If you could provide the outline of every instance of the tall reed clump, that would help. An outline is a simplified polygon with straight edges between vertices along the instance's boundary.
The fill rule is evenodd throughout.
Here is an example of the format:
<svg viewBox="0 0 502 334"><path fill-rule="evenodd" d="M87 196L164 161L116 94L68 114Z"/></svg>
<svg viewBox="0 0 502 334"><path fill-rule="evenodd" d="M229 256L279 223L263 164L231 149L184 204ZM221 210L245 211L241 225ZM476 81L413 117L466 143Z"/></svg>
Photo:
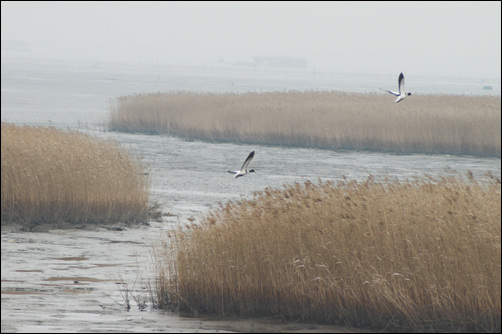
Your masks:
<svg viewBox="0 0 502 334"><path fill-rule="evenodd" d="M76 132L64 132L54 128L22 126L1 123L1 201L2 223L21 222L29 226L41 223L96 223L141 221L146 219L149 196L148 189L148 181L145 177L140 164L115 142L107 141Z"/></svg>
<svg viewBox="0 0 502 334"><path fill-rule="evenodd" d="M157 290L161 307L177 307L181 311L220 316L277 316L292 320L324 322L346 326L403 331L430 331L501 332L501 187L498 179L481 184L470 176L467 181L457 177L382 183L376 182L371 176L364 182L347 181L295 184L256 193L253 198L223 204L204 218L199 225L192 225L173 233L157 250L159 282Z"/></svg>
<svg viewBox="0 0 502 334"><path fill-rule="evenodd" d="M495 96L415 95L396 105L388 94L361 94L326 91L294 92L270 92L264 93L222 94L179 92L140 94L118 98L111 109L109 128L114 131L153 133L166 134L192 140L244 143L260 145L277 145L331 149L347 149L405 153L450 154L464 154L501 157L501 98Z"/></svg>

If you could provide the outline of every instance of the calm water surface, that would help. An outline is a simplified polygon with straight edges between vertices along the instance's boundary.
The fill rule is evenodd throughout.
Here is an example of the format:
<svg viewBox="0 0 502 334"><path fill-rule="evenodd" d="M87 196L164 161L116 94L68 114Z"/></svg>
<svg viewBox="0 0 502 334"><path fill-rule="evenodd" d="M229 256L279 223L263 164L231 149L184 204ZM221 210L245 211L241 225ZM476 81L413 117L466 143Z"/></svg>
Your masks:
<svg viewBox="0 0 502 334"><path fill-rule="evenodd" d="M189 320L171 315L160 315L156 312L124 311L123 282L139 295L146 296L145 289L149 280L151 247L165 232L190 219L202 216L218 203L244 196L251 196L253 192L296 182L327 180L339 181L344 176L350 179L363 180L370 174L379 179L387 178L403 180L428 174L433 176L458 174L463 175L469 170L481 178L487 171L501 177L501 158L482 158L466 156L426 155L398 155L369 152L354 152L195 142L190 142L168 137L105 132L110 104L116 96L174 90L221 92L276 91L319 89L378 93L378 86L393 87L396 80L392 75L361 75L313 73L306 71L289 71L208 67L188 67L27 62L2 60L1 85L2 121L19 124L40 125L76 130L119 141L144 163L151 179L153 202L160 203L165 211L173 214L161 222L122 231L97 230L93 231L65 230L42 233L19 233L2 229L2 331L72 332L77 331L214 331L218 329L243 330L238 324L209 325L201 319ZM425 93L438 92L446 94L500 94L500 81L410 77L407 78L408 89ZM238 169L251 150L257 151L250 165L257 172L235 180L227 171ZM495 88L488 93L480 88L488 82ZM270 324L269 331L283 330Z"/></svg>

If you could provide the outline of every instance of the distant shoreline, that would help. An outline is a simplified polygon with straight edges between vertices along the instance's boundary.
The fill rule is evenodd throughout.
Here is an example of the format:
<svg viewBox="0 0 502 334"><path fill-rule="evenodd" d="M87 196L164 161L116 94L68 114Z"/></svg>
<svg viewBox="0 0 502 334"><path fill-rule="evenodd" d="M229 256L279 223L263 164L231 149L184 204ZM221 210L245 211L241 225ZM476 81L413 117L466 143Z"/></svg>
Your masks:
<svg viewBox="0 0 502 334"><path fill-rule="evenodd" d="M206 76L206 75L228 77L228 89L249 88L254 91L322 90L367 93L381 93L379 87L390 85L392 87L397 84L397 73L360 73L324 70L313 67L309 68L288 68L242 65L217 61L202 64L188 63L168 63L144 61L133 62L129 61L112 62L98 59L94 60L84 59L60 59L34 56L28 52L2 52L2 65L15 64L36 64L42 66L55 66L62 71L62 66L77 70L89 71L91 69L102 71L112 70L118 74L130 71L147 74L154 80L170 80L172 74L183 73ZM407 86L418 94L422 95L437 94L479 96L501 96L501 78L493 77L468 77L461 74L453 76L441 76L406 73L407 81ZM242 80L262 78L255 88L249 87L249 83ZM278 85L285 84L282 88L278 86L272 90L268 85L268 80L275 80ZM492 90L482 89L487 85L492 86Z"/></svg>

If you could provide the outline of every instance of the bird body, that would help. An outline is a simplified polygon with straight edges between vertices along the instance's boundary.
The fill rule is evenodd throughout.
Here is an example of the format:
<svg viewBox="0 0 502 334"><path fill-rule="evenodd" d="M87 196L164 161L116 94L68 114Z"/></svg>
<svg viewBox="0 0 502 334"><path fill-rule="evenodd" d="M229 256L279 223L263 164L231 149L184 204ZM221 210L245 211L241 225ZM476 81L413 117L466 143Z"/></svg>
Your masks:
<svg viewBox="0 0 502 334"><path fill-rule="evenodd" d="M380 88L381 89L387 92L396 96L397 96L397 99L393 102L397 103L403 100L407 95L411 95L411 93L407 93L405 92L404 83L404 77L403 73L401 73L398 79L398 82L399 92L396 92L387 90Z"/></svg>
<svg viewBox="0 0 502 334"><path fill-rule="evenodd" d="M248 156L242 166L240 170L236 171L228 171L226 172L234 174L234 178L237 178L245 175L250 172L254 172L254 170L253 169L249 170L247 168L250 162L254 156L255 151L252 151Z"/></svg>

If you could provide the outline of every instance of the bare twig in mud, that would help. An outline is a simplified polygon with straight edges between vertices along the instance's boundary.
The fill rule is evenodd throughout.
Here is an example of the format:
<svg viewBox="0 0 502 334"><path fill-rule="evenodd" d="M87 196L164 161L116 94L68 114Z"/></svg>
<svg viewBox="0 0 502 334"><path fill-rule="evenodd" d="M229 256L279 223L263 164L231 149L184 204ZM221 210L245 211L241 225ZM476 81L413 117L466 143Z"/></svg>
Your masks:
<svg viewBox="0 0 502 334"><path fill-rule="evenodd" d="M124 288L120 290L121 294L122 297L125 303L124 306L127 311L129 311L131 307L130 306L130 301L129 294L130 296L130 291L127 287L127 283L124 283L122 280L122 283L121 283Z"/></svg>
<svg viewBox="0 0 502 334"><path fill-rule="evenodd" d="M136 279L133 285L133 286L130 290L127 283L122 281L120 284L122 285L122 289L120 290L122 298L123 298L124 302L124 307L128 312L131 308L131 299L135 302L137 306L140 311L144 311L147 307L148 305L147 301L143 300L142 295L141 293L134 293L134 289L136 284Z"/></svg>
<svg viewBox="0 0 502 334"><path fill-rule="evenodd" d="M156 300L154 292L153 294L154 289L151 284L150 280L147 280L146 283L146 289L148 290L150 297L150 305L151 309L158 309L158 303Z"/></svg>
<svg viewBox="0 0 502 334"><path fill-rule="evenodd" d="M136 272L136 276L133 283L131 289L126 281L125 282L121 275L120 282L123 288L119 290L124 303L122 304L116 301L119 305L123 306L128 312L131 308L131 300L135 302L137 306L140 311L145 311L148 306L148 298L151 302L151 307L155 309L155 304L151 286L148 279L146 279L146 286L144 287L136 288L139 279L141 282L139 263L136 263L137 268ZM149 297L145 297L144 294L145 293L149 294ZM144 292L138 292L139 289L146 291Z"/></svg>

